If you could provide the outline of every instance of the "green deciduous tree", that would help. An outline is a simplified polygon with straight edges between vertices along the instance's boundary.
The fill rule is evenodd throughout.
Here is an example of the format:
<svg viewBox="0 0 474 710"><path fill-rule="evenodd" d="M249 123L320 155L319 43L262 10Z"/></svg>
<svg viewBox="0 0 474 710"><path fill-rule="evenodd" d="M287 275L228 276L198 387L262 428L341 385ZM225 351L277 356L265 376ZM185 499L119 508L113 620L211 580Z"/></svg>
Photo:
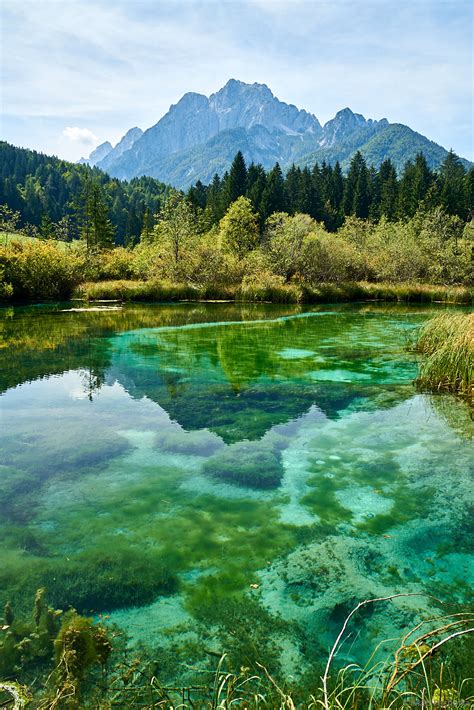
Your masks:
<svg viewBox="0 0 474 710"><path fill-rule="evenodd" d="M254 210L251 202L247 197L241 196L235 202L231 204L220 223L220 232L222 244L241 259L249 252L257 247L259 243L259 232L257 216Z"/></svg>
<svg viewBox="0 0 474 710"><path fill-rule="evenodd" d="M167 198L154 231L154 240L160 243L164 248L166 258L170 260L175 277L179 277L179 273L182 262L186 257L186 253L192 246L196 238L196 216L193 207L183 194L173 189Z"/></svg>

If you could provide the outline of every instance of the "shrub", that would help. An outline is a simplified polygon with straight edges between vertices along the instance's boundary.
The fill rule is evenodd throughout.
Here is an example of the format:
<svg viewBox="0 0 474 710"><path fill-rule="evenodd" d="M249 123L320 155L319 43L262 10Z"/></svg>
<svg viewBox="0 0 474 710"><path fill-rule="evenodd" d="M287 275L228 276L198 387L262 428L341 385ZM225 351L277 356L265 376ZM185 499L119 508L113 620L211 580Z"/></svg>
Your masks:
<svg viewBox="0 0 474 710"><path fill-rule="evenodd" d="M73 251L67 251L50 241L44 242L36 240L31 242L12 241L9 245L0 246L0 268L3 272L3 278L7 285L7 296L10 291L8 284L13 288L12 297L16 300L62 299L70 296L74 287L80 280L81 270L84 264L82 257Z"/></svg>
<svg viewBox="0 0 474 710"><path fill-rule="evenodd" d="M83 274L83 278L93 281L132 279L136 277L138 270L136 265L133 251L122 247L100 251L88 255Z"/></svg>

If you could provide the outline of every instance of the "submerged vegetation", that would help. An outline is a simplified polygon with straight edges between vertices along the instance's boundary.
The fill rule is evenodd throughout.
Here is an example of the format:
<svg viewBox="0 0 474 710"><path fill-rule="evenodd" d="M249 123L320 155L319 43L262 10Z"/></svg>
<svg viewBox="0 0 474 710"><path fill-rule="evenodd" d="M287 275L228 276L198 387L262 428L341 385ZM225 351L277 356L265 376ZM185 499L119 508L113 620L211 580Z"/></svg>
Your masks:
<svg viewBox="0 0 474 710"><path fill-rule="evenodd" d="M402 707L408 696L434 708L440 698L466 702L473 692L467 679L472 633L454 637L430 653L429 648L458 630L467 630L469 516L462 495L470 472L471 448L437 415L428 398L412 392L417 361L405 348L405 340L436 308L375 304L321 306L193 303L162 306L97 306L88 312L62 304L2 309L0 325L5 348L0 349L2 408L7 426L0 431L2 477L0 488L2 564L0 571L1 642L6 642L0 686L32 695L31 708L186 707L317 708L327 700L329 708ZM328 651L352 608L363 598L395 595L402 592L435 594L442 602L423 596L365 606L351 620L346 643L341 644L328 672L326 692L322 682ZM40 594L41 619L38 628L29 608L36 588L46 586L51 612ZM399 637L423 622L394 662L395 647L380 641ZM443 396L453 402L454 409L465 410L465 401ZM68 657L68 649L78 654L82 671ZM45 397L56 405L45 409Z"/></svg>
<svg viewBox="0 0 474 710"><path fill-rule="evenodd" d="M472 650L473 614L461 611L425 620L415 628L407 631L393 652L381 660L376 660L377 648L364 667L355 664L341 665L338 656L353 619L361 609L389 602L400 595L362 601L348 614L324 664L313 669L300 689L271 675L262 661L255 658L256 648L246 660L246 665L236 665L230 654L206 651L211 660L208 668L197 671L194 682L188 686L164 684L159 676L160 662L143 653L136 655L126 648L123 637L117 629L107 628L103 621L79 616L74 610L64 611L51 609L44 601L45 589L38 589L31 618L18 619L9 603L5 606L3 624L0 628L0 703L8 706L12 700L15 708L97 708L121 707L225 709L235 706L258 710L294 710L298 708L334 710L358 710L385 707L400 709L420 702L428 710L443 707L462 707L474 701L474 686L467 674ZM252 630L242 626L239 630L240 642L253 642Z"/></svg>
<svg viewBox="0 0 474 710"><path fill-rule="evenodd" d="M414 346L415 350L423 356L417 383L423 390L440 391L447 391L465 395L470 398L474 398L474 314L463 314L445 313L434 317L421 328Z"/></svg>

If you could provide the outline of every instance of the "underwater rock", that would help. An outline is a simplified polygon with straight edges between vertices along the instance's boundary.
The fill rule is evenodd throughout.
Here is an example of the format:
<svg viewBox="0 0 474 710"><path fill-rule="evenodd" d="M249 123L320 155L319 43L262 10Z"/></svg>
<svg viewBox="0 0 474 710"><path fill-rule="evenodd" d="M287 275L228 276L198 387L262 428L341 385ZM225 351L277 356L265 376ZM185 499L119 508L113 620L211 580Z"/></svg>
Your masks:
<svg viewBox="0 0 474 710"><path fill-rule="evenodd" d="M252 488L263 489L271 489L279 486L284 472L279 453L259 442L242 442L229 446L206 461L203 467L203 472L223 481Z"/></svg>
<svg viewBox="0 0 474 710"><path fill-rule="evenodd" d="M215 434L206 430L194 431L189 431L167 428L157 434L155 443L158 448L165 451L179 454L209 457L224 447L224 442Z"/></svg>
<svg viewBox="0 0 474 710"><path fill-rule="evenodd" d="M260 573L262 581L261 587L263 603L274 613L284 613L286 617L302 621L315 614L320 619L327 618L344 608L348 611L360 601L364 599L396 593L396 583L401 582L400 578L387 577L387 569L394 564L393 559L385 553L384 546L388 549L387 541L378 541L374 544L348 536L328 536L323 542L314 543L299 548Z"/></svg>

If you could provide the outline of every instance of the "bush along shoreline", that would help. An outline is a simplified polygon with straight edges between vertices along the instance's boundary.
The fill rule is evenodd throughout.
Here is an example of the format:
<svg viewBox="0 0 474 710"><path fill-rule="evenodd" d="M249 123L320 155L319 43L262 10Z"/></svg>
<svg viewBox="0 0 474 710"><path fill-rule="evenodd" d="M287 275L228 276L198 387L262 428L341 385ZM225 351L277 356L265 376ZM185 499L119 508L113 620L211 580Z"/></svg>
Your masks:
<svg viewBox="0 0 474 710"><path fill-rule="evenodd" d="M97 298L150 301L215 300L267 301L281 303L315 303L336 301L377 300L472 304L474 289L474 220L466 222L438 207L429 210L424 205L408 220L390 221L383 216L378 222L348 215L337 231L329 232L323 223L304 213L273 212L262 224L250 198L240 196L232 202L218 224L208 225L204 212L181 193L174 191L169 194L153 226L144 231L138 244L114 247L109 238L110 225L106 218L87 220L80 238L70 241L34 238L8 231L6 218L0 218L0 302L25 303L67 299L74 295L90 300Z"/></svg>

